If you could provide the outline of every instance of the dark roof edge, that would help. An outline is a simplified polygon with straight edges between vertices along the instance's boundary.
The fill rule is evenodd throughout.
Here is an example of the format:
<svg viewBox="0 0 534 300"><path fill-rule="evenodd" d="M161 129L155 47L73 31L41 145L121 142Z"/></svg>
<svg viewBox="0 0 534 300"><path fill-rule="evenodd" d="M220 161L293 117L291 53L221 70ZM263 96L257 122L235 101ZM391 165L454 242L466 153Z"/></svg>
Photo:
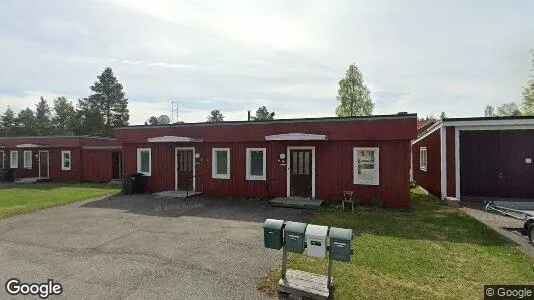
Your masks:
<svg viewBox="0 0 534 300"><path fill-rule="evenodd" d="M312 118L283 119L264 121L235 121L213 122L199 122L178 124L158 125L134 125L116 128L116 130L124 129L147 128L163 128L176 127L199 126L214 126L237 125L241 125L245 124L250 125L263 124L290 123L335 122L357 121L391 119L410 119L414 118L417 119L417 114L413 113L411 114L378 115L369 116L347 117L334 117Z"/></svg>
<svg viewBox="0 0 534 300"><path fill-rule="evenodd" d="M505 117L472 117L452 118L447 118L443 119L444 122L461 121L472 121L491 120L513 120L518 119L516 120L525 119L534 119L534 116L507 116Z"/></svg>
<svg viewBox="0 0 534 300"><path fill-rule="evenodd" d="M7 137L0 137L0 139L6 140L11 139L19 139L38 138L79 138L96 139L107 140L116 141L116 139L114 138L96 136L82 135L78 136L27 136Z"/></svg>

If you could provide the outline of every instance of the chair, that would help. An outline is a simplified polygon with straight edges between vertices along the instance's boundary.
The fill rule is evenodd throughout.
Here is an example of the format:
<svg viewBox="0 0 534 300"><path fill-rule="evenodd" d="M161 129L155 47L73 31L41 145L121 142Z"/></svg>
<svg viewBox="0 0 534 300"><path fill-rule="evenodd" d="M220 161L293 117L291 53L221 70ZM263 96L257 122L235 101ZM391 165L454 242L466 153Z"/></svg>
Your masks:
<svg viewBox="0 0 534 300"><path fill-rule="evenodd" d="M343 195L342 206L343 212L345 209L345 203L350 203L351 205L351 211L354 212L354 206L353 195L353 191L343 191Z"/></svg>

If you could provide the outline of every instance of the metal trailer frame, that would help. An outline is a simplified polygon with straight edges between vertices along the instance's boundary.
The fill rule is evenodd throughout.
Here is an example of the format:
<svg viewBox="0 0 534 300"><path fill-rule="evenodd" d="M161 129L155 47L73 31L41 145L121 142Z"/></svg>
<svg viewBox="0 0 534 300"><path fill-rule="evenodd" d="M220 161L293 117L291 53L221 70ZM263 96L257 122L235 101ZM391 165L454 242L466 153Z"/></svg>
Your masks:
<svg viewBox="0 0 534 300"><path fill-rule="evenodd" d="M489 201L486 205L485 210L489 212L496 212L506 216L518 219L524 222L522 233L523 235L527 235L529 238L531 243L534 245L534 202L516 202L494 201Z"/></svg>

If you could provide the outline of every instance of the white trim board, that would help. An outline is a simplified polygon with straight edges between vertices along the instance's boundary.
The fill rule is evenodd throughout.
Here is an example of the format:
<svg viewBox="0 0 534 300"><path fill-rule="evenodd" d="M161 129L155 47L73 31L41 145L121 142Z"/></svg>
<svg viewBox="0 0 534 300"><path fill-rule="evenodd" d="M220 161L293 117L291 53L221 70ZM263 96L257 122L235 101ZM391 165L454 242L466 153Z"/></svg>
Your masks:
<svg viewBox="0 0 534 300"><path fill-rule="evenodd" d="M316 172L315 167L316 169L315 152L315 146L289 146L287 147L286 166L286 178L287 176L286 182L287 186L286 189L286 193L287 197L291 197L290 192L290 183L291 185L290 175L291 161L290 150L304 149L308 150L312 150L312 193L311 197L313 200L316 196L316 181L315 176L316 178Z"/></svg>
<svg viewBox="0 0 534 300"><path fill-rule="evenodd" d="M19 144L14 147L18 148L48 148L49 146L34 144Z"/></svg>
<svg viewBox="0 0 534 300"><path fill-rule="evenodd" d="M177 187L178 181L178 164L177 155L178 151L183 150L193 150L192 159L193 185L193 191L196 191L196 160L195 156L196 152L195 151L195 147L175 147L175 190L178 190L178 185Z"/></svg>
<svg viewBox="0 0 534 300"><path fill-rule="evenodd" d="M179 136L161 136L159 137L152 137L147 139L147 142L152 143L156 143L175 142L203 142L203 138L198 138Z"/></svg>
<svg viewBox="0 0 534 300"><path fill-rule="evenodd" d="M247 181L262 180L266 180L267 172L266 167L267 156L267 152L266 148L246 148L246 179ZM262 151L263 153L263 162L262 160L263 168L263 175L251 175L251 152L254 151Z"/></svg>
<svg viewBox="0 0 534 300"><path fill-rule="evenodd" d="M298 133L286 133L284 134L268 135L264 138L268 141L285 141L304 140L327 140L327 136L325 135L316 134Z"/></svg>

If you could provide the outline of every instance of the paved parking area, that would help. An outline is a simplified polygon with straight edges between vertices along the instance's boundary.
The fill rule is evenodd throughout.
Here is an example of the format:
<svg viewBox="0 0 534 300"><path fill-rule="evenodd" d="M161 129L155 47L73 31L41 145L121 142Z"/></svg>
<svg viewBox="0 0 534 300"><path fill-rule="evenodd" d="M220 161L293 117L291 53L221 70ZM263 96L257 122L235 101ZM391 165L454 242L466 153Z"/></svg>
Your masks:
<svg viewBox="0 0 534 300"><path fill-rule="evenodd" d="M306 210L270 207L266 202L240 201L210 198L199 196L186 199L159 199L149 195L115 196L103 199L81 202L0 220L0 280L3 285L10 278L15 277L26 283L41 282L51 279L63 285L63 298L104 298L108 299L127 298L131 299L148 298L199 299L249 299L266 298L255 287L258 278L270 268L280 263L281 251L263 249L262 223L267 218L274 218L305 221L308 214ZM8 295L3 287L0 297L5 299Z"/></svg>
<svg viewBox="0 0 534 300"><path fill-rule="evenodd" d="M518 249L528 256L534 258L534 246L529 241L528 237L521 234L521 229L523 226L523 221L494 213L486 212L484 204L480 203L464 203L464 207L459 208L472 217L478 220L494 230L509 241L517 245Z"/></svg>

